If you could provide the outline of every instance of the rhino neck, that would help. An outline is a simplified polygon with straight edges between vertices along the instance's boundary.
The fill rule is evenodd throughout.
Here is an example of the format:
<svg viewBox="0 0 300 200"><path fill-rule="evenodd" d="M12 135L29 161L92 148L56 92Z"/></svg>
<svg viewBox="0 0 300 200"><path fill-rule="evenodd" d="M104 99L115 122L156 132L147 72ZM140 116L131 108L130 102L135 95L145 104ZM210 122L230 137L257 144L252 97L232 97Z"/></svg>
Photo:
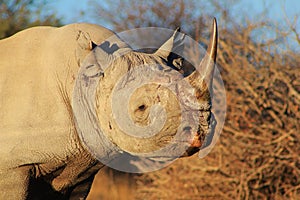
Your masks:
<svg viewBox="0 0 300 200"><path fill-rule="evenodd" d="M101 77L101 73L96 76L88 76L87 71L89 66L83 65L80 69L76 81L73 92L72 107L74 119L73 118L76 131L78 134L78 138L73 138L79 140L84 148L85 148L97 159L104 164L111 162L115 158L122 154L122 150L110 141L110 140L103 132L99 124L98 118L96 112L95 99L96 101L96 92L98 83Z"/></svg>

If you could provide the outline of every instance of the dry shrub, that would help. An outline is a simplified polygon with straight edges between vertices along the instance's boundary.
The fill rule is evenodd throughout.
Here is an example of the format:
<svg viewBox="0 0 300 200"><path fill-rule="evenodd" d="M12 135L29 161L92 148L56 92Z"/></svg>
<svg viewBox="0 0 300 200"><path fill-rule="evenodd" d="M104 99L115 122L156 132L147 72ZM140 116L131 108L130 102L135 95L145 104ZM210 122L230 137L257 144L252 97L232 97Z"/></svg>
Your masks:
<svg viewBox="0 0 300 200"><path fill-rule="evenodd" d="M288 32L293 32L296 37L296 41L300 46L300 37L295 28L291 25L290 30L270 30L278 34L274 39L268 40L264 38L265 42L258 42L253 40L253 33L257 30L270 27L267 20L260 22L253 22L241 27L228 16L229 10L218 9L222 15L221 28L223 22L228 24L219 31L219 38L218 63L226 89L227 107L227 114L223 132L218 142L210 154L201 160L195 155L189 158L178 159L174 163L159 171L134 176L136 184L134 191L135 199L201 199L205 200L220 199L300 199L300 115L300 56L288 47L283 51L279 50L278 42L282 38L286 38ZM113 21L117 30L130 27L137 27L145 25L161 25L154 23L165 22L164 26L169 28L176 27L177 23L168 24L170 20L160 20L147 22L148 18L143 18L143 12L138 12L136 16L130 15L133 19L127 18L125 23L123 19L119 21ZM182 14L180 18L183 24L191 24L196 29L194 33L188 32L199 41L207 44L206 33L200 33L203 24L199 16L199 21L191 19L184 13L175 13L174 16ZM131 4L123 10L130 14L135 14L137 9L131 9ZM114 188L124 187L115 182ZM93 192L98 192L95 185ZM161 7L153 7L154 11ZM108 197L103 199L111 199L108 192ZM217 6L219 1L213 1ZM101 179L102 175L96 178Z"/></svg>
<svg viewBox="0 0 300 200"><path fill-rule="evenodd" d="M293 52L284 52L277 54L271 51L273 43L261 44L253 42L250 38L249 33L258 26L248 26L244 29L228 32L228 30L220 30L220 36L218 58L218 63L226 89L227 103L227 115L224 128L218 143L209 155L200 160L196 155L189 158L179 159L169 166L159 171L134 176L136 184L133 192L136 199L252 199L300 199L300 143L300 72L299 68L300 60ZM116 182L111 185L116 191L125 186ZM103 191L108 197L102 199L110 199L112 193ZM132 199L128 194L118 194L126 198ZM93 192L97 193L97 188L102 186L95 186ZM110 171L109 179L114 179ZM97 178L103 179L103 174Z"/></svg>
<svg viewBox="0 0 300 200"><path fill-rule="evenodd" d="M145 174L136 178L138 187L136 199L276 199L300 199L300 144L300 72L299 68L300 60L295 54L284 52L280 55L271 51L272 42L261 44L256 43L251 40L249 35L257 26L248 26L243 29L232 32L221 30L220 35L218 58L218 65L221 66L221 71L227 94L227 116L223 132L217 144L211 153L203 159L199 159L195 156L177 161L165 169L151 173Z"/></svg>

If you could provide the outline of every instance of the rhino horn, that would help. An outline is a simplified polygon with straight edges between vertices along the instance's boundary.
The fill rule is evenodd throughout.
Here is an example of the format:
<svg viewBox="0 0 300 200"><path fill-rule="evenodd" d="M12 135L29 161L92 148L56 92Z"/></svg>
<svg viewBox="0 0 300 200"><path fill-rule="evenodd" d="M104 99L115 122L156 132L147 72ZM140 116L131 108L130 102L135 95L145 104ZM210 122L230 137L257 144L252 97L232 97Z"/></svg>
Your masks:
<svg viewBox="0 0 300 200"><path fill-rule="evenodd" d="M202 60L199 66L195 68L200 70L196 70L191 74L187 77L186 77L193 86L200 89L208 89L210 93L212 91L212 87L213 77L216 59L217 53L217 42L218 38L217 23L215 18L214 17L212 28L212 36L211 34L209 45L205 56ZM201 71L201 74L198 72Z"/></svg>

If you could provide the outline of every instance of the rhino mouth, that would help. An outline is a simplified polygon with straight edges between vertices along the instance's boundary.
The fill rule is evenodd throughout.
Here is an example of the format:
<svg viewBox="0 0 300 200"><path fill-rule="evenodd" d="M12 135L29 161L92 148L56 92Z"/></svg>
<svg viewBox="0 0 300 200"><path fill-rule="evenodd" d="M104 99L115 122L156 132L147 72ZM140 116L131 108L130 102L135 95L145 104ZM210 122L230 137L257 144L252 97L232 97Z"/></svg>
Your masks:
<svg viewBox="0 0 300 200"><path fill-rule="evenodd" d="M204 135L202 130L201 132L201 128L199 124L197 132L195 133L192 132L192 128L190 127L185 127L183 130L183 134L186 135L187 135L187 139L185 142L187 145L187 147L183 155L179 156L182 157L186 157L191 156L199 151L203 143L205 137L205 133Z"/></svg>

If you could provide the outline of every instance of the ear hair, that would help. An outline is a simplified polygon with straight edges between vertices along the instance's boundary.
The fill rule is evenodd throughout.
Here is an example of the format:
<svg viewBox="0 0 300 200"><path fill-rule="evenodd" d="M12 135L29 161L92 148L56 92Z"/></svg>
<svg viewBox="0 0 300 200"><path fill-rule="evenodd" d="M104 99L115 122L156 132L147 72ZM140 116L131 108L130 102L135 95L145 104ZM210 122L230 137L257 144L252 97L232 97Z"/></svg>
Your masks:
<svg viewBox="0 0 300 200"><path fill-rule="evenodd" d="M178 55L172 52L171 52L167 58L166 61L168 65L169 66L174 69L178 71L182 70L183 66L184 59Z"/></svg>

